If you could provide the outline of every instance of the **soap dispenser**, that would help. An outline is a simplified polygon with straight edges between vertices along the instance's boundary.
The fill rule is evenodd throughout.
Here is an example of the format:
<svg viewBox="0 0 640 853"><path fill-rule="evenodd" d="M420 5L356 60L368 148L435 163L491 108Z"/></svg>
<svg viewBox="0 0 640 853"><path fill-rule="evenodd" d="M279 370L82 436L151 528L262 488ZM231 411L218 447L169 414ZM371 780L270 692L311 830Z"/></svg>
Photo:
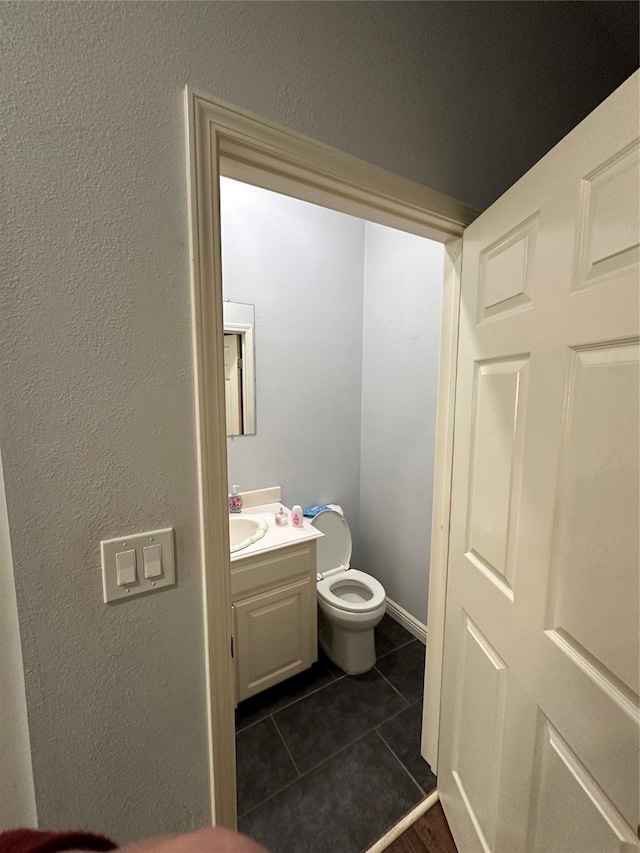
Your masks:
<svg viewBox="0 0 640 853"><path fill-rule="evenodd" d="M242 497L238 492L239 485L233 485L232 489L233 489L232 493L229 497L229 513L238 513L242 511L243 502Z"/></svg>

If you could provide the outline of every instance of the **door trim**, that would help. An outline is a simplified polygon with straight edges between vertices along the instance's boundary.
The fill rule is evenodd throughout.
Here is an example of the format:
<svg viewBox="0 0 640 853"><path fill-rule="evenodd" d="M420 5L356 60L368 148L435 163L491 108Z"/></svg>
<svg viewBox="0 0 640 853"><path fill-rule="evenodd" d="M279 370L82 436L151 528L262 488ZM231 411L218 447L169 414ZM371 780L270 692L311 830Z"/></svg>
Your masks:
<svg viewBox="0 0 640 853"><path fill-rule="evenodd" d="M2 653L0 660L0 733L0 833L19 825L36 829L38 825L24 672L24 668L16 594L12 551L1 453L0 456L0 646Z"/></svg>
<svg viewBox="0 0 640 853"><path fill-rule="evenodd" d="M440 347L435 444L433 504L432 517L428 611L427 619L428 637L426 656L421 753L430 764L433 773L437 774L438 762L440 707L444 641L444 628L449 547L449 536L453 458L453 440L458 347L462 256L462 237L445 245L442 326Z"/></svg>
<svg viewBox="0 0 640 853"><path fill-rule="evenodd" d="M456 368L451 359L456 353L460 280L458 258L462 232L478 213L448 197L186 86L185 91L189 225L191 265L193 346L199 487L200 529L208 716L209 764L213 823L236 827L234 684L230 647L232 631L227 506L227 472L223 356L223 331L219 177L225 176L443 243L447 246L441 353L446 359L440 367L434 485L433 536L430 588L435 590L435 604L429 607L429 641L441 655L444 614L453 414L452 394ZM436 765L439 716L439 694L430 697L430 713L426 714L428 761ZM430 690L439 690L441 661L435 652L428 656Z"/></svg>

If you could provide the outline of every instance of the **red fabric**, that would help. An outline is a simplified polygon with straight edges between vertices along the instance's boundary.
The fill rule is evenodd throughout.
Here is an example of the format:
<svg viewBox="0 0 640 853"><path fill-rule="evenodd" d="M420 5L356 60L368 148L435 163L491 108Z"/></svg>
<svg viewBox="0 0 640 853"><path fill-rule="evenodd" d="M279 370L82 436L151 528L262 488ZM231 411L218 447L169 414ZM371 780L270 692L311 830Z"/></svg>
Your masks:
<svg viewBox="0 0 640 853"><path fill-rule="evenodd" d="M82 832L60 833L39 831L28 829L16 829L0 834L0 853L54 853L58 851L75 850L98 851L109 851L117 848L115 843L104 837Z"/></svg>

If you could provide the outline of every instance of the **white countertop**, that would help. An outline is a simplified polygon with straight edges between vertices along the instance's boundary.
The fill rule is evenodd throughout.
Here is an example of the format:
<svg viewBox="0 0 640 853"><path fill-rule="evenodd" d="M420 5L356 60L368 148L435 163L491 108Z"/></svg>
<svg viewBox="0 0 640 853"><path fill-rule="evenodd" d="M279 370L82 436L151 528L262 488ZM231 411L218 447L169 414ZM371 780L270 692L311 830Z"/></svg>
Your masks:
<svg viewBox="0 0 640 853"><path fill-rule="evenodd" d="M302 528L296 528L291 525L291 510L279 502L275 502L255 506L251 506L238 513L229 514L232 518L264 520L269 524L267 530L262 538L245 548L231 554L230 559L232 563L250 556L254 556L280 548L319 538L324 535L311 524L308 520L304 519ZM290 522L285 526L277 526L275 520L275 514L282 507L287 513Z"/></svg>

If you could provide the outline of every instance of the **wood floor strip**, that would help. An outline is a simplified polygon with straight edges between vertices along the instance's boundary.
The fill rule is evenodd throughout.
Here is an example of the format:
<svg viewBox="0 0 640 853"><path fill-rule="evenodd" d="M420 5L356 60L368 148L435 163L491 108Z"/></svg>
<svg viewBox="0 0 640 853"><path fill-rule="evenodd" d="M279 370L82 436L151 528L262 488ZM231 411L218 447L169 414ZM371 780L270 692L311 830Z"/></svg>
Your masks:
<svg viewBox="0 0 640 853"><path fill-rule="evenodd" d="M416 822L421 816L435 805L438 801L438 796L437 789L430 794L402 819L392 827L365 852L368 853L381 853L388 850L393 841L401 836L403 832Z"/></svg>
<svg viewBox="0 0 640 853"><path fill-rule="evenodd" d="M457 853L457 849L440 803L438 802L414 823L398 838L386 848L386 853Z"/></svg>

